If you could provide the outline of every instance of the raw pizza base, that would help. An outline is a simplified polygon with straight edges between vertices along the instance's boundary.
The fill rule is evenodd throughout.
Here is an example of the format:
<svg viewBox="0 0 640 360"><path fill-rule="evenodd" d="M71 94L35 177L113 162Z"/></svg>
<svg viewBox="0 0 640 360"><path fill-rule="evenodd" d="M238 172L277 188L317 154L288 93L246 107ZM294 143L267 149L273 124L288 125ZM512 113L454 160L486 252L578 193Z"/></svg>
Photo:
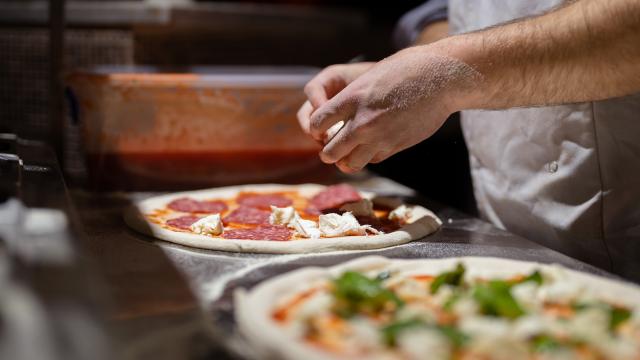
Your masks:
<svg viewBox="0 0 640 360"><path fill-rule="evenodd" d="M170 201L183 197L190 197L198 200L217 198L232 198L241 192L263 192L296 191L304 197L311 197L326 187L314 184L290 185L264 184L256 185L254 184L176 193L154 197L141 201L127 209L124 214L125 223L138 232L160 239L187 246L205 249L235 252L270 253L296 253L323 252L345 250L367 250L383 248L406 243L426 236L438 230L441 225L440 219L428 209L416 205L412 205L413 212L408 224L393 232L380 235L357 236L279 241L213 238L209 236L168 230L157 224L147 221L143 214L147 214L158 208L164 208ZM361 196L372 199L375 194L360 191Z"/></svg>
<svg viewBox="0 0 640 360"><path fill-rule="evenodd" d="M291 297L303 292L324 279L336 277L348 270L360 271L387 270L408 276L420 274L430 274L435 275L453 268L459 263L463 263L471 277L487 277L506 278L528 273L537 269L547 269L553 266L539 263L487 257L465 257L438 259L416 259L408 260L390 259L378 256L366 256L328 268L314 267L302 268L270 279L259 284L250 290L238 289L234 294L234 305L235 317L240 333L250 344L249 354L253 354L259 358L320 360L335 359L330 353L320 351L297 340L288 334L273 320L271 315L274 308ZM566 276L565 281L578 283L585 286L587 296L592 294L600 299L633 307L640 303L640 287L622 282L563 268Z"/></svg>

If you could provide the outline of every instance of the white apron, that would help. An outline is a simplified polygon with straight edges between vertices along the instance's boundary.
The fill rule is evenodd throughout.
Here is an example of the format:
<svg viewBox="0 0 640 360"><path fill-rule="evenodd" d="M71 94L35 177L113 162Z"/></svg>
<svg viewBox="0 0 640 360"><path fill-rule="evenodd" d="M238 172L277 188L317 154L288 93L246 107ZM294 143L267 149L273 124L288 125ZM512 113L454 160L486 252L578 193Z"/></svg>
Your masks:
<svg viewBox="0 0 640 360"><path fill-rule="evenodd" d="M537 108L523 108L504 111L464 111L461 116L464 135L469 149L471 169L478 208L483 217L498 226L576 258L640 281L640 94L606 101ZM453 33L467 32L521 17L540 13L562 2L557 0L449 0L449 21Z"/></svg>

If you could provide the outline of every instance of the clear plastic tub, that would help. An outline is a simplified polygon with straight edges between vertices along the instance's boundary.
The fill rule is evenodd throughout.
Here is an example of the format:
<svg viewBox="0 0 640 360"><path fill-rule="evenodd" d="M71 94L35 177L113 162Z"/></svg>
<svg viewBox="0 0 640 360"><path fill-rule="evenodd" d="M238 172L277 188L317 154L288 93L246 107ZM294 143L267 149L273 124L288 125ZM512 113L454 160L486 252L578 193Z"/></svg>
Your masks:
<svg viewBox="0 0 640 360"><path fill-rule="evenodd" d="M175 189L256 182L283 182L320 181L333 173L332 169L321 164L317 156L319 146L299 129L295 114L304 101L303 86L316 73L313 68L221 67L191 68L184 72L163 72L147 67L124 68L103 67L71 74L67 79L71 98L77 109L71 112L80 124L87 163L89 186L94 189L123 189L128 190Z"/></svg>

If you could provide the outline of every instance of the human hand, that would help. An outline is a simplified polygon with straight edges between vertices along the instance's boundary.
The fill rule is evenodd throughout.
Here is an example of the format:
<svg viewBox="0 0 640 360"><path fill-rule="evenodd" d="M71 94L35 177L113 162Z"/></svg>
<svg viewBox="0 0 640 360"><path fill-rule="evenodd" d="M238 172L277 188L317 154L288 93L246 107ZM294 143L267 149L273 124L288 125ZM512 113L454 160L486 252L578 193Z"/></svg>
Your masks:
<svg viewBox="0 0 640 360"><path fill-rule="evenodd" d="M473 68L453 58L441 55L430 46L422 46L403 50L378 63L347 85L333 97L329 96L310 116L302 127L317 140L322 141L328 129L343 120L345 125L328 141L320 154L320 159L326 163L335 163L343 172L355 172L360 170L368 163L376 163L429 137L441 126L451 113L460 109L462 105L459 101L482 78ZM338 86L324 93L332 94Z"/></svg>
<svg viewBox="0 0 640 360"><path fill-rule="evenodd" d="M310 135L309 127L311 114L318 108L342 90L362 74L372 67L376 63L370 62L359 62L361 63L343 64L339 64L330 66L324 69L311 80L306 85L304 89L308 99L298 111L297 116L300 125L304 132ZM324 146L324 141L327 140L325 134L318 139Z"/></svg>

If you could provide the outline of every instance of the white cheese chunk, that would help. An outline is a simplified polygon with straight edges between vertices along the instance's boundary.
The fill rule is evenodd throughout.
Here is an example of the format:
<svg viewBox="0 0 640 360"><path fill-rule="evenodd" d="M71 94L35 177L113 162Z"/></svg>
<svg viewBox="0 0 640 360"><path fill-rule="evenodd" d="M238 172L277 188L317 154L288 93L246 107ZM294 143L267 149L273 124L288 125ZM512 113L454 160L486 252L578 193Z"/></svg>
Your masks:
<svg viewBox="0 0 640 360"><path fill-rule="evenodd" d="M335 124L328 129L325 134L324 143L326 144L337 135L337 134L342 128L345 124L345 122L343 121L339 121L339 122Z"/></svg>
<svg viewBox="0 0 640 360"><path fill-rule="evenodd" d="M568 303L581 297L586 297L585 288L581 283L572 281L568 277L566 271L558 265L553 265L547 270L543 271L543 275L546 281L539 288L537 292L537 298L538 302L549 302Z"/></svg>
<svg viewBox="0 0 640 360"><path fill-rule="evenodd" d="M316 222L310 220L302 219L298 217L293 221L290 224L296 232L298 234L303 237L308 238L319 238L321 235L321 233Z"/></svg>
<svg viewBox="0 0 640 360"><path fill-rule="evenodd" d="M314 221L302 219L293 207L288 207L282 208L271 206L272 213L270 214L269 221L271 225L283 225L295 231L299 236L307 238L319 238L321 234L317 224Z"/></svg>
<svg viewBox="0 0 640 360"><path fill-rule="evenodd" d="M290 222L291 222L297 217L298 217L297 213L293 207L289 206L290 207L280 208L275 206L271 206L271 213L269 219L270 224L275 225L283 225L288 226Z"/></svg>
<svg viewBox="0 0 640 360"><path fill-rule="evenodd" d="M214 214L202 218L197 221L190 226L191 230L195 233L200 234L219 235L223 233L224 230L222 222L219 214Z"/></svg>
<svg viewBox="0 0 640 360"><path fill-rule="evenodd" d="M451 344L446 337L436 330L427 328L421 328L416 330L401 332L398 341L398 348L402 350L403 354L406 354L409 359L426 359L443 360L452 358L452 348Z"/></svg>
<svg viewBox="0 0 640 360"><path fill-rule="evenodd" d="M412 209L403 204L399 206L393 210L389 213L388 218L389 220L396 221L400 223L405 223L409 221L409 220L412 216Z"/></svg>
<svg viewBox="0 0 640 360"><path fill-rule="evenodd" d="M319 216L319 229L322 235L329 237L333 237L355 235L367 235L368 232L375 234L379 234L380 232L368 225L360 225L357 219L350 212L346 212L341 215L334 213L327 214Z"/></svg>
<svg viewBox="0 0 640 360"><path fill-rule="evenodd" d="M373 204L371 200L365 198L355 202L347 203L341 206L339 210L346 212L351 212L355 216L370 216L374 215Z"/></svg>
<svg viewBox="0 0 640 360"><path fill-rule="evenodd" d="M460 330L471 337L471 342L466 346L472 358L489 358L499 360L524 359L528 358L528 345L523 341L513 336L513 330L509 321L504 319L484 316L469 316L460 320L459 327Z"/></svg>

